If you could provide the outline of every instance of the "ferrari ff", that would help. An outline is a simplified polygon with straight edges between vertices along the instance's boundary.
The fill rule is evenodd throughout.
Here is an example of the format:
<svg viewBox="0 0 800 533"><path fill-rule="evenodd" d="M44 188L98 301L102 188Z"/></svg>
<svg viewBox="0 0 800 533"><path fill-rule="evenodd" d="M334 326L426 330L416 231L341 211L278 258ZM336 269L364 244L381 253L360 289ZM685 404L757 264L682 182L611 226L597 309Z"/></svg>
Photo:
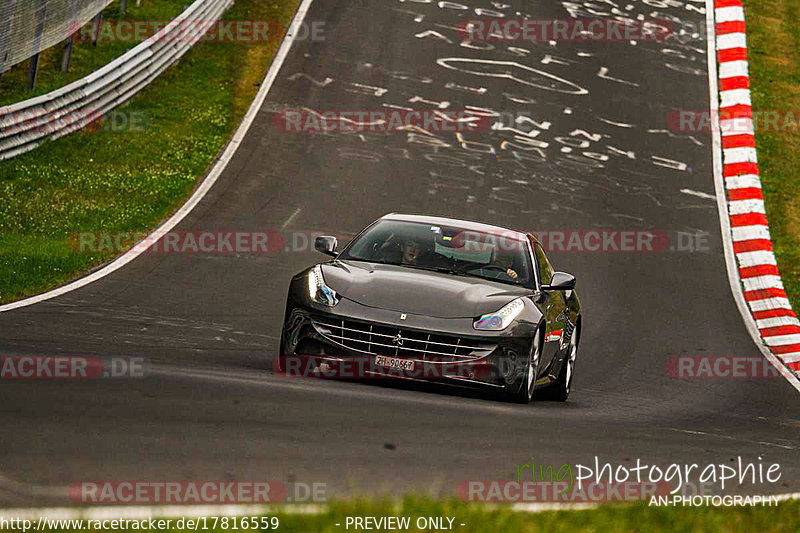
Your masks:
<svg viewBox="0 0 800 533"><path fill-rule="evenodd" d="M554 270L534 234L456 219L392 213L370 224L339 252L336 237L316 237L315 249L332 259L303 270L291 279L276 368L281 372L304 372L311 375L362 378L379 376L430 381L495 390L510 400L528 404L533 398L565 401L570 393L582 325L581 306L575 290L575 276Z"/></svg>

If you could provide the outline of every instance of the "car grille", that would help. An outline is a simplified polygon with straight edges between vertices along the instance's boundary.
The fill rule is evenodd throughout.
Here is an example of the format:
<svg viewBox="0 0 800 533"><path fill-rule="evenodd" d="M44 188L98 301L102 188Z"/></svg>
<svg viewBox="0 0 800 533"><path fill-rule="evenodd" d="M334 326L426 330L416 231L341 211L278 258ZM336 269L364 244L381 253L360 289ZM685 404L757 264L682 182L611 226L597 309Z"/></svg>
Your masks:
<svg viewBox="0 0 800 533"><path fill-rule="evenodd" d="M484 342L475 339L400 328L383 324L369 323L352 320L327 317L317 317L312 320L315 327L320 334L328 340L349 349L376 355L434 361L463 360L475 359L486 356L495 349L496 344Z"/></svg>

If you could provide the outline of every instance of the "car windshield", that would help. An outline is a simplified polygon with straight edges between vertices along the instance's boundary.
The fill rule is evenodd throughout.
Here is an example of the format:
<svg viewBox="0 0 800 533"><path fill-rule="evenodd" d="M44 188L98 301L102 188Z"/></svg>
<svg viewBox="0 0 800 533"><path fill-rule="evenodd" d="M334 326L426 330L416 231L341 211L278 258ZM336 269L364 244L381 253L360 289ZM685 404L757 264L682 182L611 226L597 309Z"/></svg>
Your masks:
<svg viewBox="0 0 800 533"><path fill-rule="evenodd" d="M396 220L380 220L371 226L346 247L338 258L388 264L446 272L452 274L476 277L521 286L533 286L533 279L530 258L525 237L517 232L508 230L489 232L478 231L457 227Z"/></svg>

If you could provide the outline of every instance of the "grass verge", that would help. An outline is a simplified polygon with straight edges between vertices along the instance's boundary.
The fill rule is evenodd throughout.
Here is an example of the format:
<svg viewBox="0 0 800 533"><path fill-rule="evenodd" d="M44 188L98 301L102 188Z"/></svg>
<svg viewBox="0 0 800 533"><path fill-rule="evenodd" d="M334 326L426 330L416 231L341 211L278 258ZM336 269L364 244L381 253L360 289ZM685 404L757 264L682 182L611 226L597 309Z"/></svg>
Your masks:
<svg viewBox="0 0 800 533"><path fill-rule="evenodd" d="M777 506L767 507L648 507L646 503L615 505L607 505L594 509L575 511L520 512L502 508L489 509L477 504L458 501L440 502L418 497L406 497L399 505L393 502L370 500L331 504L327 511L319 514L287 514L278 512L269 516L279 518L278 531L289 533L343 532L357 530L352 523L347 527L347 517L409 517L409 527L398 529L405 531L434 531L440 529L431 527L419 529L416 522L421 516L443 519L444 528L464 533L533 532L688 532L758 532L763 533L796 532L800 504L797 500L782 502ZM225 532L234 529L229 519L228 528L211 528L213 516L205 521L209 531ZM174 527L177 519L173 519L171 528L164 531L185 531ZM58 531L71 532L71 528L59 528ZM388 531L392 529L374 528L380 531ZM446 518L452 518L452 527Z"/></svg>
<svg viewBox="0 0 800 533"><path fill-rule="evenodd" d="M782 502L776 507L741 507L737 508L711 507L648 507L646 503L618 505L605 505L595 509L572 511L520 512L502 508L489 510L478 504L457 501L441 502L407 496L399 507L387 502L359 502L335 504L324 514L300 516L296 515L280 516L280 530L286 532L342 532L347 516L411 516L411 531L419 531L414 526L418 517L454 517L452 530L465 533L521 532L525 533L544 532L552 533L563 532L732 532L795 532L800 505L798 501Z"/></svg>
<svg viewBox="0 0 800 533"><path fill-rule="evenodd" d="M751 88L754 112L761 113L779 111L792 111L795 121L800 121L800 4L795 0L760 0L746 2L746 11ZM756 124L756 140L762 184L773 243L784 285L795 310L800 309L800 157L800 125L796 122L792 125L780 119L780 124L787 127L763 129Z"/></svg>
<svg viewBox="0 0 800 533"><path fill-rule="evenodd" d="M148 231L181 205L210 165L244 115L281 43L279 38L257 42L201 42L121 110L84 130L0 164L0 304L53 288L114 257L114 253L73 253L69 246L69 235L83 231ZM278 21L287 28L298 0L237 0L225 16L225 20ZM80 45L74 60L75 73L60 78L52 57L42 65L41 92L55 87L100 67L91 45ZM137 12L133 1L130 16L140 20L167 20L185 9L186 0L162 0L156 3L144 2L142 9L151 7L155 11ZM113 43L122 47L103 60L103 64L136 43ZM0 93L0 101L14 98L16 88ZM113 44L103 43L97 50L108 51ZM14 71L2 79L5 84L16 75Z"/></svg>

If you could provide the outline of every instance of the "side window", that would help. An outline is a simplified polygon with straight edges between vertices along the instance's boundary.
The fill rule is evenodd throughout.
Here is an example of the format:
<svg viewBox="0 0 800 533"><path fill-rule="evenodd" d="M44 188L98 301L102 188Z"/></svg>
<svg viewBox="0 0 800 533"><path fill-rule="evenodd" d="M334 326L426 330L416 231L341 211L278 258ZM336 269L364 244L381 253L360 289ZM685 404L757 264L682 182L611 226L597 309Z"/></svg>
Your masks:
<svg viewBox="0 0 800 533"><path fill-rule="evenodd" d="M534 249L539 270L541 282L543 284L547 284L551 281L554 270L545 255L544 252L539 243L534 243Z"/></svg>

